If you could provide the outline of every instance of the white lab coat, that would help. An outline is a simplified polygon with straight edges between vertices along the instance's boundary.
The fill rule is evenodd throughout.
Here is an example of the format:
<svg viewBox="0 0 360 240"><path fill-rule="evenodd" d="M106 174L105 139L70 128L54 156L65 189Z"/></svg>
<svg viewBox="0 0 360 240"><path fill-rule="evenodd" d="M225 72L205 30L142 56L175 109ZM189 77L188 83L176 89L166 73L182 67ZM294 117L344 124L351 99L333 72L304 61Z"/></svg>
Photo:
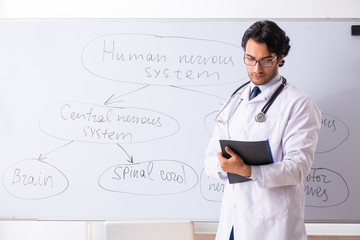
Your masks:
<svg viewBox="0 0 360 240"><path fill-rule="evenodd" d="M288 83L269 109L266 115L266 121L262 123L255 122L255 116L262 108L280 84L280 80L266 89L253 100L249 101L250 85L245 87L236 95L232 99L219 115L221 122L217 122L213 135L206 150L205 166L206 172L210 178L219 178L219 170L217 154L220 150L219 139L226 139L248 141L269 140L274 160L273 164L261 166L262 181L251 181L235 184L226 184L221 207L221 211L216 240L228 240L232 228L234 225L234 236L236 240L299 240L307 239L304 221L304 188L303 183L312 166L321 124L321 114L319 110L309 97ZM228 122L229 116L235 105L239 103L241 98L242 101Z"/></svg>

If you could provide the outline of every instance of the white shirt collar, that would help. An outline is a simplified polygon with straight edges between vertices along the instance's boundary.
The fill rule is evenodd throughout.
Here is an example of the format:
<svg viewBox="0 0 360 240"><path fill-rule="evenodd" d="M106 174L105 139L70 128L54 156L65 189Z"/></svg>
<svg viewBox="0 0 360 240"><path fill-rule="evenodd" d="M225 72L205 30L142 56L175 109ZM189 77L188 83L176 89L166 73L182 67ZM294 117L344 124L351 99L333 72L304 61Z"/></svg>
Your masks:
<svg viewBox="0 0 360 240"><path fill-rule="evenodd" d="M258 87L260 88L261 92L262 92L267 88L271 86L277 82L280 81L281 77L279 73L274 77L274 78L267 83L263 85L259 85ZM250 85L250 94L255 86L256 86L251 80Z"/></svg>

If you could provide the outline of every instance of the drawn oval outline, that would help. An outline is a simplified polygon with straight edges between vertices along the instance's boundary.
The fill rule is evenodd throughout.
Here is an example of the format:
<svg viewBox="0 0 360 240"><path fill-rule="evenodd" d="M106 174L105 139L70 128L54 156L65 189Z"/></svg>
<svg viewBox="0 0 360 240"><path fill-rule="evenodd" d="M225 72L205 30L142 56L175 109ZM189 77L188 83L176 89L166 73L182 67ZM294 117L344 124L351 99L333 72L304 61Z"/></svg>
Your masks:
<svg viewBox="0 0 360 240"><path fill-rule="evenodd" d="M331 151L335 149L345 142L348 138L350 134L349 128L348 127L345 123L345 122L336 117L326 113L322 113L322 124L319 137L319 140L324 139L323 141L319 141L318 145L315 152L317 154L326 153ZM328 137L322 137L324 133L323 133L325 126L323 125L327 125L330 123L324 123L324 120L325 122L327 116L333 119L337 120L337 122L341 124L340 126L343 131L341 135L341 138L336 139ZM328 143L330 142L331 144Z"/></svg>
<svg viewBox="0 0 360 240"><path fill-rule="evenodd" d="M57 196L66 191L69 185L69 182L66 176L59 169L47 162L42 161L38 159L26 159L18 162L8 167L4 174L2 179L4 187L9 194L16 198L32 200L37 200L49 198ZM22 166L28 167L27 164L30 164L31 168L36 167L46 169L50 172L56 173L56 179L60 179L60 183L61 187L59 189L55 188L54 191L49 193L48 189L44 190L44 192L36 193L32 190L28 193L23 192L19 194L19 193L12 191L11 187L8 186L8 181L11 177L7 175L11 173L9 172L17 167L19 168ZM22 175L22 178L19 180L25 181L25 175ZM26 194L30 194L27 197ZM30 195L35 194L32 196ZM38 180L40 179L35 179ZM14 186L14 181L13 184Z"/></svg>
<svg viewBox="0 0 360 240"><path fill-rule="evenodd" d="M119 143L140 143L158 140L169 137L178 133L180 129L180 125L178 121L173 117L163 113L157 111L144 108L132 107L113 107L109 106L86 103L74 102L62 102L50 106L45 109L41 115L39 121L39 125L41 130L48 135L55 138L66 140L70 140L82 142L101 143L106 143L110 144ZM80 137L84 130L83 128L85 123L74 122L72 127L70 123L66 123L62 120L58 110L63 106L68 104L72 104L84 107L95 107L103 111L107 110L111 110L115 112L115 114L121 111L139 111L142 113L156 114L163 117L167 122L168 120L171 129L165 134L164 132L161 136L161 131L156 131L157 136L147 136L152 134L146 133L141 134L139 127L133 127L141 137L132 141L125 140L121 141L121 138L116 140L103 140L94 138L90 139L85 139ZM109 124L106 126L110 128L116 130L117 125L115 123ZM101 123L94 123L93 125L99 128L104 127ZM78 124L77 129L78 132L71 131L76 124ZM76 135L72 137L68 136L71 134ZM63 130L59 132L59 125L61 130ZM55 129L53 125L57 126ZM54 120L55 116L57 118Z"/></svg>
<svg viewBox="0 0 360 240"><path fill-rule="evenodd" d="M125 73L119 70L120 67L112 67L109 72L109 67L105 67L105 70L100 70L101 62L94 59L100 59L101 51L92 49L95 45L98 47L103 46L102 55L112 50L104 49L105 42L101 42L107 38L127 40L131 46L136 46L133 44L140 41L147 44L136 45L137 48L148 48L145 55L153 50L148 47L154 42L156 42L156 46L161 46L162 49L169 48L163 53L163 55L171 53L179 49L178 44L171 42L176 41L186 41L187 49L192 43L194 46L194 51L199 49L198 41L202 41L201 45L206 51L207 45L212 45L208 47L214 51L220 51L221 48L228 48L225 53L231 53L233 54L231 59L238 58L233 65L237 68L235 71L240 71L240 67L238 67L242 61L241 54L234 54L235 51L242 51L241 47L237 45L225 42L215 40L186 37L176 36L162 36L153 34L139 33L114 33L99 36L89 41L83 48L81 56L82 65L89 73L101 78L114 81L138 84L155 85L168 86L166 85L181 86L219 85L232 83L234 82L230 76L224 76L222 81L214 80L199 81L198 79L192 83L183 83L184 78L180 80L175 77L170 81L164 81L162 84L157 80L152 80L146 79L147 81L143 80L144 76L136 75L134 74L141 72L139 69L146 68L147 64L140 65L130 74L121 75ZM172 67L179 67L181 64L177 62L173 63L166 62L165 66L158 64L157 70L162 69L160 70L168 69ZM124 71L130 71L128 67L124 67ZM230 70L227 70L222 73L229 74ZM222 47L214 47L214 43L219 45ZM204 72L211 71L208 67ZM167 41L167 43L163 43L160 41ZM130 79L137 79L134 81L128 80ZM131 47L127 46L125 47L128 49ZM97 54L91 53L91 50ZM125 39L127 38L135 38L133 39ZM171 77L166 78L170 80ZM156 65L153 62L152 65ZM115 71L119 71L116 74ZM122 57L116 56L118 58Z"/></svg>
<svg viewBox="0 0 360 240"><path fill-rule="evenodd" d="M320 154L329 152L335 149L344 143L348 138L350 134L349 128L347 126L343 121L338 118L326 113L322 113L322 118L323 116L322 122L324 121L324 117L328 116L338 121L341 125L340 125L342 130L344 131L340 139L330 139L333 141L329 142L329 138L323 137L321 137L322 135L323 130L320 131L319 142L315 152L316 154ZM212 129L215 125L215 121L213 121L218 113L219 112L218 110L212 112L205 116L204 121L205 128L207 132L211 137L212 134ZM211 121L211 127L208 126ZM323 129L324 127L325 126L320 127ZM330 142L331 144L328 144ZM322 125L324 124L323 122Z"/></svg>
<svg viewBox="0 0 360 240"><path fill-rule="evenodd" d="M100 176L98 182L99 186L103 189L107 191L120 193L124 193L134 195L154 196L165 195L171 195L186 192L194 188L199 182L199 178L195 170L189 165L185 163L179 161L173 160L151 160L139 163L127 164L118 164L110 167L105 170ZM155 186L157 189L161 186L162 182L159 183L160 179L156 179L150 180L151 179L146 180L146 183L140 181L137 183L131 182L132 180L127 181L125 184L121 185L121 183L116 186L112 185L119 182L111 182L110 184L105 182L106 181L105 177L113 176L115 168L122 166L134 166L145 165L152 162L163 164L170 164L186 166L187 169L186 174L189 178L188 174L192 172L192 176L190 176L194 181L188 186L177 189L173 186L170 187L171 190L161 191L161 190L156 192L154 191L145 193L144 190L149 191L150 188ZM145 184L149 183L149 185Z"/></svg>
<svg viewBox="0 0 360 240"><path fill-rule="evenodd" d="M215 180L211 179L206 175L205 168L203 168L203 169L200 176L200 191L202 196L206 201L215 202L222 202L223 192L225 188L225 181L223 180ZM213 192L209 191L212 190Z"/></svg>
<svg viewBox="0 0 360 240"><path fill-rule="evenodd" d="M204 125L205 129L209 136L212 136L212 133L214 128L216 124L216 117L219 112L219 110L218 110L211 112L207 114L204 118Z"/></svg>
<svg viewBox="0 0 360 240"><path fill-rule="evenodd" d="M343 190L345 194L341 199L340 201L331 203L327 205L326 204L320 205L321 204L315 205L317 204L311 204L305 203L305 206L310 207L320 208L331 207L339 205L343 203L348 199L350 194L348 185L344 178L338 173L332 170L325 168L312 168L312 170L321 171L327 171L329 172L339 179L344 188L343 189L345 190ZM306 192L307 185L305 180L304 184L305 190ZM335 190L334 190L333 191L333 192L336 191L337 194L339 192Z"/></svg>

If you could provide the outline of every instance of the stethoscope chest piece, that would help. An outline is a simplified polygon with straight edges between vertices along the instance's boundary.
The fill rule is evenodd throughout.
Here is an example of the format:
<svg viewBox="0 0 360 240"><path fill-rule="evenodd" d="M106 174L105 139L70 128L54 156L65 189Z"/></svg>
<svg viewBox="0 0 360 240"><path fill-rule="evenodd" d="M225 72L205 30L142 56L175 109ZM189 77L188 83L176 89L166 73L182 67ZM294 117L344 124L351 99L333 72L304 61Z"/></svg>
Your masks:
<svg viewBox="0 0 360 240"><path fill-rule="evenodd" d="M266 116L265 116L268 110L275 100L285 86L286 84L286 79L282 77L282 82L280 86L277 88L275 92L261 110L255 117L255 121L261 123L265 122L266 118Z"/></svg>
<svg viewBox="0 0 360 240"><path fill-rule="evenodd" d="M271 97L266 103L259 113L255 116L255 121L260 123L265 122L266 118L266 113L272 104L285 86L286 84L286 80L285 78L281 76L282 80L282 82L280 86L276 89L274 93ZM228 119L225 121L217 120L221 113L228 105L230 101L238 92L241 89L246 85L250 83L250 81L242 85L237 89L235 91L231 96L229 100L225 103L225 105L216 116L216 121L224 123L230 122L229 121L231 117L234 113L236 108L238 107L241 102L241 100L233 109L231 114L230 112Z"/></svg>
<svg viewBox="0 0 360 240"><path fill-rule="evenodd" d="M265 121L265 113L261 112L259 112L255 117L255 121L258 122L262 123L263 122Z"/></svg>

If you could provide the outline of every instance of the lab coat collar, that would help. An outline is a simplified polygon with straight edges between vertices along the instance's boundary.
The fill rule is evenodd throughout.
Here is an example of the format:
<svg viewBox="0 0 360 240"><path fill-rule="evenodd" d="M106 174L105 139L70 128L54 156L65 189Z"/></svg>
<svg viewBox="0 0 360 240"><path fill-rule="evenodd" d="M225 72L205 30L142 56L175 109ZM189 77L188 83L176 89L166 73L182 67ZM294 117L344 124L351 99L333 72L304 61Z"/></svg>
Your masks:
<svg viewBox="0 0 360 240"><path fill-rule="evenodd" d="M271 80L271 81L266 84L258 86L260 88L261 92L259 96L259 97L253 99L252 102L262 101L266 101L271 98L271 97L274 92L278 87L281 83L281 77L279 73L278 75ZM241 99L245 102L249 102L252 89L256 86L253 82L250 82L250 83L244 90L241 95Z"/></svg>
<svg viewBox="0 0 360 240"><path fill-rule="evenodd" d="M281 80L281 77L279 73L274 77L274 78L267 83L263 85L259 85L258 87L260 88L261 92L263 92L269 87L273 85L277 82ZM251 80L250 85L251 89L249 90L253 91L251 90L256 86Z"/></svg>

